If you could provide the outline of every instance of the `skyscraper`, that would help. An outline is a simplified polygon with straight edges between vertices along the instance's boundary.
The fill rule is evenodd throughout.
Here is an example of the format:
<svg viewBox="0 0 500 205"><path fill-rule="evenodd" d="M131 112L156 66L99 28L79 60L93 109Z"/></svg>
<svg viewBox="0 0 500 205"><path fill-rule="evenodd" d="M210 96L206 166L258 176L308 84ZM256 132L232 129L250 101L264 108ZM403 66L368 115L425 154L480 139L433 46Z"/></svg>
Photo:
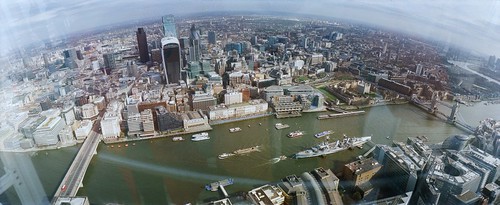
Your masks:
<svg viewBox="0 0 500 205"><path fill-rule="evenodd" d="M166 37L161 40L162 44L162 57L163 67L166 78L166 84L175 83L179 83L181 70L181 51L178 39L173 37Z"/></svg>
<svg viewBox="0 0 500 205"><path fill-rule="evenodd" d="M78 64L76 62L77 57L76 50L74 49L68 49L63 52L64 56L64 65L69 68L73 69L78 67Z"/></svg>
<svg viewBox="0 0 500 205"><path fill-rule="evenodd" d="M103 54L103 56L104 64L105 68L112 68L110 69L116 68L116 64L115 57L114 53L105 53L107 54Z"/></svg>
<svg viewBox="0 0 500 205"><path fill-rule="evenodd" d="M143 28L138 28L138 30L136 34L137 38L138 47L139 51L140 61L144 63L149 61L148 47L147 43L147 39L146 34Z"/></svg>
<svg viewBox="0 0 500 205"><path fill-rule="evenodd" d="M173 15L166 15L162 17L163 27L164 36L167 37L172 37L177 38L177 34L175 22L175 19Z"/></svg>
<svg viewBox="0 0 500 205"><path fill-rule="evenodd" d="M208 42L211 44L215 44L216 42L216 33L213 31L209 31L208 34Z"/></svg>

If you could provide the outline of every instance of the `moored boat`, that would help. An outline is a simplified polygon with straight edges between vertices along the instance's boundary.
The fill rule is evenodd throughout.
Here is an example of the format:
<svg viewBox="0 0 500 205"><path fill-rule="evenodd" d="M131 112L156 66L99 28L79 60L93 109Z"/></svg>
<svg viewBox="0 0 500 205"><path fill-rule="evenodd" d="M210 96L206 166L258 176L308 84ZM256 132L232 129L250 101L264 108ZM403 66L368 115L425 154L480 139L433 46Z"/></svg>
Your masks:
<svg viewBox="0 0 500 205"><path fill-rule="evenodd" d="M357 146L355 147L361 146L365 143L371 140L371 136L365 136L367 137L354 138L346 137L343 139L330 143L327 141L321 142L321 143L306 150L299 152L295 154L295 158L306 158L319 156L323 156L345 150Z"/></svg>

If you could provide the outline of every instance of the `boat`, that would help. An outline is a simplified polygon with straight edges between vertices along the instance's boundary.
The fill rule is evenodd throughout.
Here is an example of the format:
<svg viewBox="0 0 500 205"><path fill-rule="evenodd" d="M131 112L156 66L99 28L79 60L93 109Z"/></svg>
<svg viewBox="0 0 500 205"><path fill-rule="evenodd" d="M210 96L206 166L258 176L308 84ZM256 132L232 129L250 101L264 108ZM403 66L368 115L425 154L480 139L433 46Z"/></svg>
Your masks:
<svg viewBox="0 0 500 205"><path fill-rule="evenodd" d="M222 159L220 160L225 159L227 158L236 155L233 153L223 153L219 155L218 158L218 159Z"/></svg>
<svg viewBox="0 0 500 205"><path fill-rule="evenodd" d="M259 123L260 126L262 126L262 123Z"/></svg>
<svg viewBox="0 0 500 205"><path fill-rule="evenodd" d="M137 144L135 143L131 144L134 146Z"/></svg>
<svg viewBox="0 0 500 205"><path fill-rule="evenodd" d="M354 138L348 137L344 138L331 143L327 141L321 142L321 143L303 151L296 153L294 157L298 159L303 158L315 157L319 156L323 156L345 150L353 147L356 146L356 147L361 146L365 143L371 140L371 136L368 136L364 137Z"/></svg>
<svg viewBox="0 0 500 205"><path fill-rule="evenodd" d="M333 133L333 131L329 130L327 131L325 131L315 134L314 137L319 138L329 135Z"/></svg>
<svg viewBox="0 0 500 205"><path fill-rule="evenodd" d="M203 132L201 133L200 133L192 135L192 139L190 140L194 141L198 141L207 140L211 138L209 137L207 132Z"/></svg>
<svg viewBox="0 0 500 205"><path fill-rule="evenodd" d="M126 144L125 143L125 147L128 147L130 145Z"/></svg>
<svg viewBox="0 0 500 205"><path fill-rule="evenodd" d="M231 133L238 132L242 130L240 127L233 127L235 128L230 128L229 130Z"/></svg>
<svg viewBox="0 0 500 205"><path fill-rule="evenodd" d="M239 154L237 155L245 154L257 151L260 151L260 147L259 146L255 146L253 147L241 149L239 149L233 152L233 154Z"/></svg>
<svg viewBox="0 0 500 205"><path fill-rule="evenodd" d="M179 141L184 141L185 139L183 137L179 136L175 137L174 138L173 136L172 141L176 142Z"/></svg>
<svg viewBox="0 0 500 205"><path fill-rule="evenodd" d="M293 138L297 138L302 136L303 134L303 132L299 130L292 132L288 134L288 137Z"/></svg>
<svg viewBox="0 0 500 205"><path fill-rule="evenodd" d="M281 160L284 160L288 158L284 155L282 155L278 158Z"/></svg>
<svg viewBox="0 0 500 205"><path fill-rule="evenodd" d="M276 125L275 123L275 128L279 130L282 129L289 128L289 125L287 124L277 123Z"/></svg>

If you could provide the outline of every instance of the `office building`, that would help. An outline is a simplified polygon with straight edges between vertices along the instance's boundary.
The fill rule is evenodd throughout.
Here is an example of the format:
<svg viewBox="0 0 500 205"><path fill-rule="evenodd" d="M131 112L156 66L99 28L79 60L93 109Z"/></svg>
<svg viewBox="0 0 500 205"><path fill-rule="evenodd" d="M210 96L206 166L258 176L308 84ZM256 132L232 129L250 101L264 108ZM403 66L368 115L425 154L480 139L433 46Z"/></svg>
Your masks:
<svg viewBox="0 0 500 205"><path fill-rule="evenodd" d="M209 110L210 105L211 106L215 106L217 103L217 99L212 95L209 93L197 92L192 95L190 95L190 102L191 106L194 111L201 110L205 111Z"/></svg>
<svg viewBox="0 0 500 205"><path fill-rule="evenodd" d="M103 54L104 67L107 68L113 69L116 68L116 64L115 55L114 53L105 53L107 54Z"/></svg>
<svg viewBox="0 0 500 205"><path fill-rule="evenodd" d="M161 106L160 107L156 107L155 110L157 118L157 126L159 131L166 131L175 130L183 128L183 121L179 119L179 118L176 113L168 112L166 108Z"/></svg>
<svg viewBox="0 0 500 205"><path fill-rule="evenodd" d="M75 49L68 49L63 52L64 60L64 65L69 68L72 69L77 68L78 66L77 61L76 63L77 58L77 54Z"/></svg>
<svg viewBox="0 0 500 205"><path fill-rule="evenodd" d="M244 117L254 115L267 113L268 109L268 103L261 99L255 99L257 100L252 100L247 103L243 103L228 105L223 104L209 107L209 116L210 120L220 120L227 119Z"/></svg>
<svg viewBox="0 0 500 205"><path fill-rule="evenodd" d="M141 115L138 113L133 113L129 115L128 116L127 123L128 127L129 135L142 131L142 122Z"/></svg>
<svg viewBox="0 0 500 205"><path fill-rule="evenodd" d="M270 185L263 185L263 186L253 189L247 193L252 203L258 205L262 204L271 205L281 205L285 203L285 197L282 190L280 188Z"/></svg>
<svg viewBox="0 0 500 205"><path fill-rule="evenodd" d="M140 112L143 128L144 133L153 133L155 130L153 115L152 110L150 109L146 109Z"/></svg>
<svg viewBox="0 0 500 205"><path fill-rule="evenodd" d="M240 56L243 52L243 44L240 42L234 42L226 44L225 49L226 52L230 52L234 50L236 50L239 55L240 53Z"/></svg>
<svg viewBox="0 0 500 205"><path fill-rule="evenodd" d="M224 103L227 105L242 103L243 101L243 96L241 92L229 92L231 93L226 93L224 96Z"/></svg>
<svg viewBox="0 0 500 205"><path fill-rule="evenodd" d="M97 117L97 116L99 113L96 105L91 103L87 103L89 104L86 104L81 107L81 111L82 119L89 119Z"/></svg>
<svg viewBox="0 0 500 205"><path fill-rule="evenodd" d="M110 112L106 112L103 118L100 123L101 127L102 135L103 138L116 138L120 136L121 134L120 122L119 113Z"/></svg>
<svg viewBox="0 0 500 205"><path fill-rule="evenodd" d="M41 146L54 145L58 143L59 139L58 140L58 135L65 126L65 122L64 121L61 117L57 116L58 117L54 117L46 118L45 121L38 126L33 134L33 138L35 142L36 145Z"/></svg>
<svg viewBox="0 0 500 205"><path fill-rule="evenodd" d="M138 28L138 30L136 33L136 35L138 46L140 61L143 63L148 62L149 60L148 46L147 41L147 37L145 32L143 28Z"/></svg>
<svg viewBox="0 0 500 205"><path fill-rule="evenodd" d="M171 37L166 37L162 39L162 58L164 74L166 79L166 84L176 84L180 82L181 76L181 70L182 66L181 59L181 51L178 39Z"/></svg>
<svg viewBox="0 0 500 205"><path fill-rule="evenodd" d="M208 123L208 117L200 110L197 111L192 111L181 114L180 118L181 117L184 130L189 131L189 130L198 129L202 130L203 129L211 127Z"/></svg>
<svg viewBox="0 0 500 205"><path fill-rule="evenodd" d="M209 31L208 34L208 43L212 44L216 44L216 35L215 31Z"/></svg>
<svg viewBox="0 0 500 205"><path fill-rule="evenodd" d="M363 159L352 162L344 166L343 175L345 179L351 182L353 186L358 186L367 182L371 180L374 176L381 168L382 167L377 161L372 158L366 158L368 159Z"/></svg>
<svg viewBox="0 0 500 205"><path fill-rule="evenodd" d="M93 122L89 120L83 120L80 124L80 125L75 131L75 136L77 140L81 140L86 139L88 135L89 135L92 130L93 124Z"/></svg>
<svg viewBox="0 0 500 205"><path fill-rule="evenodd" d="M166 15L162 17L163 29L164 37L169 37L178 38L177 33L176 25L175 23L175 19L174 15Z"/></svg>

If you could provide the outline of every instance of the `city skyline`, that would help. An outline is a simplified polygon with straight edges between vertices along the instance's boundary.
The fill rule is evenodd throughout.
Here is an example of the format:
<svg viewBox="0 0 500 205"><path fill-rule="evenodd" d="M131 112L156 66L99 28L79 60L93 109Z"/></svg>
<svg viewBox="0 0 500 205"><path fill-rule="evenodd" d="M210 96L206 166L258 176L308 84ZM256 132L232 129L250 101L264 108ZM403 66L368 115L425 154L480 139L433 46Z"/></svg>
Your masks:
<svg viewBox="0 0 500 205"><path fill-rule="evenodd" d="M164 2L154 1L147 3L131 1L123 2L76 1L70 7L63 2L55 1L44 3L28 0L24 1L7 2L1 6L2 14L0 18L6 24L0 28L1 35L0 40L4 46L0 51L0 56L4 55L10 50L16 50L30 43L42 42L47 39L57 39L64 36L108 25L130 21L138 21L149 18L155 18L166 14L183 15L198 13L223 11L230 12L266 12L270 14L277 12L293 13L300 15L316 15L348 20L361 23L369 24L441 41L479 52L484 55L495 55L500 56L500 46L491 42L499 42L500 38L496 35L500 30L500 15L496 12L500 7L500 3L495 1L485 1L478 4L473 1L462 1L458 3L449 1L407 1L403 2L383 1L374 2L364 1L321 1L311 4L293 0L269 2L259 0L247 1L232 1L224 0L177 2L171 1ZM119 12L109 13L110 10Z"/></svg>

